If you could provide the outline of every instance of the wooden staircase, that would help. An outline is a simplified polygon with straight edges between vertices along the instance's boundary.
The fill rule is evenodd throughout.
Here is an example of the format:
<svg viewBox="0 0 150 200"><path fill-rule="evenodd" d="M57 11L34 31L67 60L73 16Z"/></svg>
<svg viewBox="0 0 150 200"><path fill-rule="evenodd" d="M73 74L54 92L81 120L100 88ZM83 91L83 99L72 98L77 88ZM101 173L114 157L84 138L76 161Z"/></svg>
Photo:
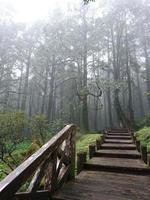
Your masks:
<svg viewBox="0 0 150 200"><path fill-rule="evenodd" d="M105 142L96 148L91 148L92 150L90 154L91 159L83 163L83 169L78 175L75 180L69 182L64 185L62 189L61 189L53 195L53 200L88 200L86 199L95 200L145 200L150 200L150 186L149 188L150 180L150 170L141 158L141 154L137 150L133 140L133 135L126 129L114 129L106 133L104 141Z"/></svg>
<svg viewBox="0 0 150 200"><path fill-rule="evenodd" d="M66 126L36 152L27 159L4 179L0 183L0 200L89 200L150 200L150 170L145 163L147 163L147 152L145 147L140 146L139 141L136 141L133 134L127 129L113 129L106 132L101 139L96 141L96 145L89 145L89 160L86 162L87 154L83 152L77 155L77 170L78 174L75 178L75 137L76 127L71 124ZM137 149L142 151L142 153L138 153Z"/></svg>

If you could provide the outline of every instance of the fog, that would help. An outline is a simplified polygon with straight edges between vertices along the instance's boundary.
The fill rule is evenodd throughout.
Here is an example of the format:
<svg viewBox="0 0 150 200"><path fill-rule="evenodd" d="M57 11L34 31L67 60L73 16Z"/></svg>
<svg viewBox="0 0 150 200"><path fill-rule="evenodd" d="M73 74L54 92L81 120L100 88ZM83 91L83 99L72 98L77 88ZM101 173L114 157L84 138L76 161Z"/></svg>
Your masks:
<svg viewBox="0 0 150 200"><path fill-rule="evenodd" d="M111 0L107 1L101 0L84 4L83 1L69 0L11 0L4 1L0 0L0 108L1 112L16 110L22 110L30 117L38 113L45 114L50 123L75 123L80 127L87 130L101 130L107 127L130 126L137 126L139 120L141 120L150 112L150 5L149 1L135 0Z"/></svg>

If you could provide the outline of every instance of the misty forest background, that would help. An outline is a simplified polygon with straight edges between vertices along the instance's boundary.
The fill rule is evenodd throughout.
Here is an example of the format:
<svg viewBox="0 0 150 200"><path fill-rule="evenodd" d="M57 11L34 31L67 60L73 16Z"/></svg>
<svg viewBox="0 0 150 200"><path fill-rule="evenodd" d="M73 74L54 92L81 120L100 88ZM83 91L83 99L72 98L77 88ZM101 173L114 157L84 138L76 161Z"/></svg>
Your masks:
<svg viewBox="0 0 150 200"><path fill-rule="evenodd" d="M65 11L58 6L53 10L50 10L48 19L40 20L33 24L18 23L13 20L14 10L10 7L4 6L0 6L0 137L1 159L9 166L9 162L4 159L4 155L7 151L10 157L15 148L16 140L24 138L31 138L38 132L43 143L46 141L45 136L47 130L53 134L65 124L73 123L84 130L100 131L108 127L130 127L138 129L146 124L150 125L150 118L149 114L150 110L150 5L149 1L139 0L113 0L105 1L101 0L85 5L81 2L75 1L69 4ZM15 165L16 160L12 157L13 163Z"/></svg>

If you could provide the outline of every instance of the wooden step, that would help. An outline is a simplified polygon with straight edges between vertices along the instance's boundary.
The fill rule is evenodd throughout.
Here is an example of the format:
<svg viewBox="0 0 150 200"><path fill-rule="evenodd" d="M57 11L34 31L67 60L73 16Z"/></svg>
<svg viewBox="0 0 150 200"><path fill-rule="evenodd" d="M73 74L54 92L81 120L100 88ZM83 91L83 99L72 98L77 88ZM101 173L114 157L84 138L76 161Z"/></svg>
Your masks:
<svg viewBox="0 0 150 200"><path fill-rule="evenodd" d="M130 131L128 129L124 129L118 128L120 129L111 129L110 132L113 132L118 133L116 132L124 133L128 133Z"/></svg>
<svg viewBox="0 0 150 200"><path fill-rule="evenodd" d="M150 177L124 174L120 173L103 172L102 170L101 172L95 171L85 171L87 170L83 171L77 176L75 180L67 183L63 186L64 187L52 195L52 200L149 200L150 194L149 185L150 181Z"/></svg>
<svg viewBox="0 0 150 200"><path fill-rule="evenodd" d="M117 150L113 149L107 150L108 149L102 150L102 149L95 152L95 157L106 157L117 158L121 158L136 159L140 159L141 157L140 153L138 151L134 150Z"/></svg>
<svg viewBox="0 0 150 200"><path fill-rule="evenodd" d="M122 139L107 139L107 138L103 141L106 143L111 143L124 144L133 144L133 140L128 140L124 139L126 140Z"/></svg>
<svg viewBox="0 0 150 200"><path fill-rule="evenodd" d="M129 133L110 133L106 134L109 135L116 136L114 135L119 136L131 136L131 134Z"/></svg>
<svg viewBox="0 0 150 200"><path fill-rule="evenodd" d="M150 169L146 167L146 166L142 160L138 159L132 159L120 158L116 158L98 157L93 157L93 158L86 162L85 165L85 169L90 170L102 171L106 171L120 173L136 174L141 175L150 175Z"/></svg>
<svg viewBox="0 0 150 200"><path fill-rule="evenodd" d="M105 138L108 139L123 139L126 140L124 139L128 140L133 138L130 136L116 136L110 135L106 135Z"/></svg>
<svg viewBox="0 0 150 200"><path fill-rule="evenodd" d="M120 149L125 150L136 150L136 148L135 144L117 144L113 143L115 144L107 143L103 143L101 146L102 149L118 149L122 150Z"/></svg>

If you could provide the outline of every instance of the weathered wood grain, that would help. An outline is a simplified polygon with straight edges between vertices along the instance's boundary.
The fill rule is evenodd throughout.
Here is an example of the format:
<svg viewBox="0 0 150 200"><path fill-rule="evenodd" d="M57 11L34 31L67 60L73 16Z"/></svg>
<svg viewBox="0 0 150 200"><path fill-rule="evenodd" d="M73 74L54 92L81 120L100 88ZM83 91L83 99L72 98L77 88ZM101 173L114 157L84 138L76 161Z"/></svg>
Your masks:
<svg viewBox="0 0 150 200"><path fill-rule="evenodd" d="M132 144L119 144L115 143L113 144L109 143L105 143L101 145L101 148L104 149L116 149L131 150L135 150L136 149L136 145Z"/></svg>
<svg viewBox="0 0 150 200"><path fill-rule="evenodd" d="M67 200L88 200L86 199L95 200L149 200L150 193L150 189L148 186L150 182L150 176L144 177L146 176L140 176L117 173L106 172L84 171L83 171L76 177L75 181L65 184L63 188L52 196L52 200L58 200L62 199Z"/></svg>
<svg viewBox="0 0 150 200"><path fill-rule="evenodd" d="M139 158L140 160L141 156L140 153L135 150L123 150L107 149L101 149L95 152L95 154L96 157L107 157L118 158L122 158L135 159Z"/></svg>
<svg viewBox="0 0 150 200"><path fill-rule="evenodd" d="M107 140L107 138L103 141L106 143L110 143L123 144L131 144L134 142L130 139L131 140L117 139L110 139L108 138Z"/></svg>

